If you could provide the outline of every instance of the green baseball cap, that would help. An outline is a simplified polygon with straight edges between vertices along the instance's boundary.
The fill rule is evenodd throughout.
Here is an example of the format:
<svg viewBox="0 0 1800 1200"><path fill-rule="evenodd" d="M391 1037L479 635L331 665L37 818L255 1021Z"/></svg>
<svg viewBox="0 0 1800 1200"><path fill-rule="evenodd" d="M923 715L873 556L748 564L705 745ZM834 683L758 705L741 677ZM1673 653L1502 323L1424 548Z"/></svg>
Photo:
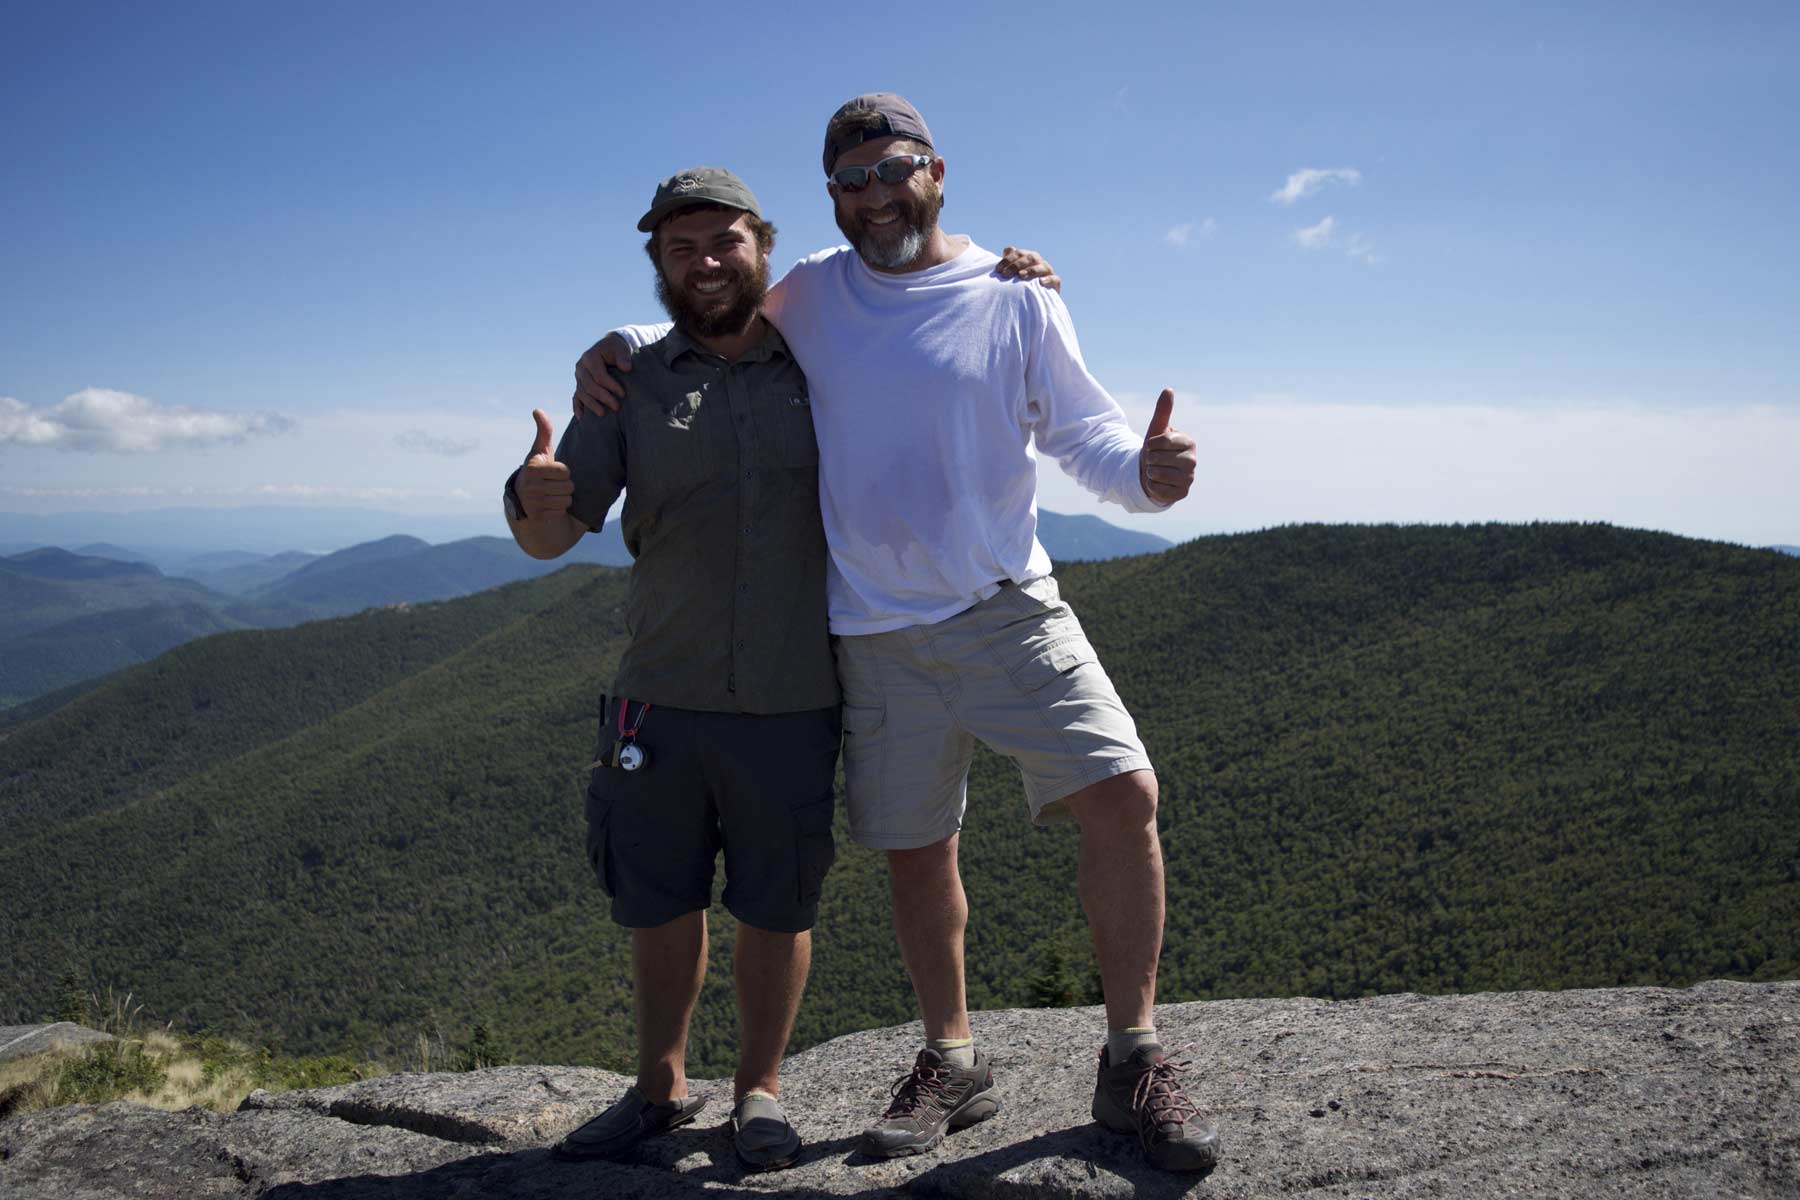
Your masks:
<svg viewBox="0 0 1800 1200"><path fill-rule="evenodd" d="M757 201L746 184L727 169L714 167L696 167L680 172L659 182L651 207L637 223L639 232L650 232L666 217L679 209L704 204L717 204L749 212L760 220L762 216Z"/></svg>

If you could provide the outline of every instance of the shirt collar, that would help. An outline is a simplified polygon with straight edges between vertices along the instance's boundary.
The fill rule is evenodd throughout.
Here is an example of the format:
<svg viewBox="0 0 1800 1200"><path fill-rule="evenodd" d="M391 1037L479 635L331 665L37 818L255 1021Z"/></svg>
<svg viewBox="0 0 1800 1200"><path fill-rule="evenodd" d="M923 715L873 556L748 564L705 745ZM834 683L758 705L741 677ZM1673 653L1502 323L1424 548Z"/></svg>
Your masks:
<svg viewBox="0 0 1800 1200"><path fill-rule="evenodd" d="M687 354L714 356L677 327L672 329L656 348L666 365L672 367L678 359ZM792 355L785 341L773 325L765 319L765 333L763 339L736 362L742 363L767 361L776 356L791 359Z"/></svg>

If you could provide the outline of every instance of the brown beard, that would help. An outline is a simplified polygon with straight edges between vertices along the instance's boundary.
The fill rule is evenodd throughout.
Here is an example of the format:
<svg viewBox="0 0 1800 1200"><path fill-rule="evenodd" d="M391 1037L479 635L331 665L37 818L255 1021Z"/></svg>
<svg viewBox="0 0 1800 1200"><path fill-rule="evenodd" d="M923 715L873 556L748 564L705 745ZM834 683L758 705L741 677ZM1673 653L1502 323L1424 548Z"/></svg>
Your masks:
<svg viewBox="0 0 1800 1200"><path fill-rule="evenodd" d="M737 286L734 299L727 303L709 303L685 288L676 291L659 267L657 271L656 290L658 300L679 329L688 334L703 337L727 336L743 332L759 312L767 293L769 282L767 256L759 254L757 267L749 271L727 269Z"/></svg>
<svg viewBox="0 0 1800 1200"><path fill-rule="evenodd" d="M942 192L933 185L923 198L910 189L897 190L891 205L898 210L899 220L879 230L868 223L868 217L881 209L865 209L848 216L841 202L834 206L834 214L840 230L869 265L885 270L901 270L911 266L923 252L937 226L938 215L942 205Z"/></svg>

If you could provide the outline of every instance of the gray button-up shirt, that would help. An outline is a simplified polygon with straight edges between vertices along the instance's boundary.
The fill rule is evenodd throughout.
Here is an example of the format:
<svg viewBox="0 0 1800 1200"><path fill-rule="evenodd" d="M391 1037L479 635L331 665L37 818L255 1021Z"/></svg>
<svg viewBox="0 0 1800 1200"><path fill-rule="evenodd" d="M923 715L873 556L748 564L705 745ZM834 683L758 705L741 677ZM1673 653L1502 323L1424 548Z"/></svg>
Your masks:
<svg viewBox="0 0 1800 1200"><path fill-rule="evenodd" d="M613 683L613 695L702 711L773 713L828 707L840 700L826 624L826 544L819 509L817 452L805 376L772 326L763 342L734 363L705 350L678 330L634 352L621 411L600 418L584 410L563 435L556 457L570 469L574 491L570 514L597 531L622 489L626 495L621 520L625 544L635 559L625 596L629 641Z"/></svg>

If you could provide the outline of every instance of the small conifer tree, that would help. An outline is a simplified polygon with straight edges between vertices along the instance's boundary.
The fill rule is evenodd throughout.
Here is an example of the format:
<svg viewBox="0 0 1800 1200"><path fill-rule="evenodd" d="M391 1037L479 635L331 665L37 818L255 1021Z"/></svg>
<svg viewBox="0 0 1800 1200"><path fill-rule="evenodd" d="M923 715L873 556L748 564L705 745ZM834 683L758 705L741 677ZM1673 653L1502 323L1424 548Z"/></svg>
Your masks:
<svg viewBox="0 0 1800 1200"><path fill-rule="evenodd" d="M80 1024L87 1024L89 1017L89 999L85 990L81 987L78 974L72 969L67 969L58 977L58 1005L56 1015L58 1021Z"/></svg>
<svg viewBox="0 0 1800 1200"><path fill-rule="evenodd" d="M1072 1007L1076 1002L1075 980L1059 938L1045 943L1038 957L1038 968L1029 985L1030 1002L1033 1007L1042 1008Z"/></svg>

